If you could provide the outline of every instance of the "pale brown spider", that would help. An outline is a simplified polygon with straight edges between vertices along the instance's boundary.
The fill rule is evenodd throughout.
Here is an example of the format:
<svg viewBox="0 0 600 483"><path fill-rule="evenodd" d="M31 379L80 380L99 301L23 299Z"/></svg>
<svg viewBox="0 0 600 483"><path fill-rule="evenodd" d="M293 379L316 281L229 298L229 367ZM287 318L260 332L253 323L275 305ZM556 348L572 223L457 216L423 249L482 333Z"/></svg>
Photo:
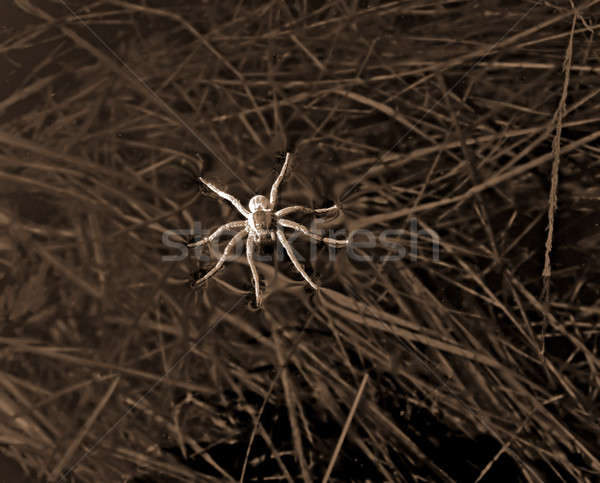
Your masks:
<svg viewBox="0 0 600 483"><path fill-rule="evenodd" d="M284 233L283 228L293 229L308 237L335 247L348 246L348 240L338 240L326 237L310 231L308 227L283 217L292 213L328 214L338 210L337 204L328 208L314 209L298 205L291 206L274 211L277 203L278 191L289 163L290 153L288 152L281 170L271 188L269 199L262 195L256 195L249 201L248 210L244 208L240 201L229 193L219 189L199 176L199 179L203 184L223 198L227 200L244 216L245 220L226 223L214 231L211 235L200 240L187 244L189 248L197 247L211 242L223 233L231 230L240 229L227 244L222 255L214 267L201 278L193 283L195 287L201 285L214 275L224 264L226 259L231 253L237 243L247 236L246 245L246 253L248 264L252 273L257 306L261 306L262 300L257 269L253 258L255 246L272 241L279 240L296 269L313 289L317 290L318 286L310 278L294 254L291 246Z"/></svg>

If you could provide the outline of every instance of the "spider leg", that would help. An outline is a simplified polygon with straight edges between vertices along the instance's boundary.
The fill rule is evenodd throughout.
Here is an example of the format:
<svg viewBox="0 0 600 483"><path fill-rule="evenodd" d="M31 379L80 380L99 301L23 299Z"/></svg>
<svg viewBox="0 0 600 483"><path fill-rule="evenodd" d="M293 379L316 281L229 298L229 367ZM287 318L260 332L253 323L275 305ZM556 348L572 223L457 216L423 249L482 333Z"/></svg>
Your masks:
<svg viewBox="0 0 600 483"><path fill-rule="evenodd" d="M236 234L228 243L225 248L220 258L214 267L201 278L194 283L194 286L199 286L214 275L224 264L227 258L236 245L242 238L248 234L247 230L243 229Z"/></svg>
<svg viewBox="0 0 600 483"><path fill-rule="evenodd" d="M227 223L221 226L217 229L209 236L197 241L187 244L187 248L192 248L201 246L207 243L211 242L223 233L236 228L241 228L246 225L246 221L235 221L233 222Z"/></svg>
<svg viewBox="0 0 600 483"><path fill-rule="evenodd" d="M301 212L304 214L327 214L335 212L339 210L339 207L336 205L326 208L314 209L308 207L297 205L286 207L274 212L278 216L285 216L289 214L297 212Z"/></svg>
<svg viewBox="0 0 600 483"><path fill-rule="evenodd" d="M293 248L292 248L283 231L280 227L277 227L277 236L279 240L282 244L285 250L296 269L302 276L311 286L313 289L318 290L318 286L314 283L305 271L293 252Z"/></svg>
<svg viewBox="0 0 600 483"><path fill-rule="evenodd" d="M271 188L270 195L270 204L271 208L274 208L277 202L278 194L278 189L285 175L286 169L287 169L290 156L289 151L286 155L284 163L282 168L278 176L274 182Z"/></svg>
<svg viewBox="0 0 600 483"><path fill-rule="evenodd" d="M229 201L244 217L248 218L250 214L243 206L239 200L230 194L218 188L201 177L197 178L203 183L210 189L221 197Z"/></svg>
<svg viewBox="0 0 600 483"><path fill-rule="evenodd" d="M255 245L253 236L250 233L246 241L246 253L248 264L252 273L253 280L255 291L256 302L257 306L261 306L262 303L260 289L260 281L257 269L253 258L254 254L254 247Z"/></svg>
<svg viewBox="0 0 600 483"><path fill-rule="evenodd" d="M302 233L303 234L308 237L327 244L332 246L339 247L347 246L349 242L347 239L339 240L323 236L316 233L310 231L307 227L303 225L290 220L284 219L279 219L277 222L280 226L292 229Z"/></svg>

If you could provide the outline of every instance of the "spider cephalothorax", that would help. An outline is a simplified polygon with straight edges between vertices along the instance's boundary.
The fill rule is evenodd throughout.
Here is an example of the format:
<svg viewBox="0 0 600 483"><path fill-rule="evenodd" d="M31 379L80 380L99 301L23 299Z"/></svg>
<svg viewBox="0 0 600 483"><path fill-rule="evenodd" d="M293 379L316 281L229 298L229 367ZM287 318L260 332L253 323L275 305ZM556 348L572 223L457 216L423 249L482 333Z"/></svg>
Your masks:
<svg viewBox="0 0 600 483"><path fill-rule="evenodd" d="M276 237L275 233L271 228L274 217L274 213L268 199L262 195L256 195L249 201L250 217L248 218L249 226L249 235L254 237L255 242L262 243L270 240L275 241Z"/></svg>
<svg viewBox="0 0 600 483"><path fill-rule="evenodd" d="M305 271L296 257L282 229L289 228L299 232L308 237L335 246L344 246L348 245L348 240L338 240L326 237L312 232L305 226L283 217L293 213L303 213L324 214L333 212L338 210L336 205L328 208L314 209L298 205L291 206L275 211L279 187L284 177L291 153L287 153L282 169L271 188L269 199L262 195L256 195L250 200L247 210L237 198L217 188L202 178L199 178L207 187L230 202L247 220L227 223L215 230L211 235L196 242L189 243L187 247L196 247L212 241L225 232L235 229L240 229L228 243L216 265L200 279L195 282L196 286L202 284L216 273L224 264L226 259L239 241L246 236L246 252L248 264L251 270L253 278L257 305L261 306L261 297L258 273L253 258L255 245L260 245L266 242L279 240L295 267L302 276L314 289L319 289Z"/></svg>

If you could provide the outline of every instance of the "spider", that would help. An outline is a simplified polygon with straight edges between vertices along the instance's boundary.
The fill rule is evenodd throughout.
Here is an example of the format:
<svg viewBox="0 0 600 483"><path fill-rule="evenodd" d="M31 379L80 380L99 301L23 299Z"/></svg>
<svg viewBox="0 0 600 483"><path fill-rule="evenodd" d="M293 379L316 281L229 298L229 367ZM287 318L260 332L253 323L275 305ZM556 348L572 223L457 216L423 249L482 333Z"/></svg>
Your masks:
<svg viewBox="0 0 600 483"><path fill-rule="evenodd" d="M200 181L216 194L230 202L246 220L226 223L219 227L209 236L197 241L187 244L189 248L201 246L212 241L225 232L240 229L228 243L216 265L201 278L194 282L193 286L199 286L212 277L223 265L237 243L247 236L246 243L246 255L253 279L257 307L262 305L262 300L259 275L253 258L255 247L267 243L279 240L296 269L311 287L317 291L318 286L308 275L294 254L291 246L282 229L288 228L299 232L305 236L335 247L347 246L349 241L345 239L341 240L325 237L310 231L307 227L284 217L292 213L315 214L328 214L338 210L337 204L328 208L312 209L308 207L297 205L287 207L274 211L277 204L278 190L284 176L289 163L291 153L287 152L282 169L272 185L269 198L262 195L257 195L251 198L247 210L237 198L222 190L200 177Z"/></svg>

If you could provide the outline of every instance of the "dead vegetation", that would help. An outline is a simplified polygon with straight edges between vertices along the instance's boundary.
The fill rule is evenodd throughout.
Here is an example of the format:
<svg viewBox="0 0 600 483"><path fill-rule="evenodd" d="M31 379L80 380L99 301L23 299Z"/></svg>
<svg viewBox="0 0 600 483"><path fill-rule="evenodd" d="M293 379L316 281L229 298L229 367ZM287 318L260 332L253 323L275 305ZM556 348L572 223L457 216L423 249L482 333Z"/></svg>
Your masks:
<svg viewBox="0 0 600 483"><path fill-rule="evenodd" d="M3 32L0 51L14 68L13 89L0 101L1 345L0 402L2 451L35 477L52 481L313 481L597 481L600 473L599 391L600 237L600 65L598 36L600 1L515 2L439 0L323 2L57 1L14 0L15 6L30 16L26 27ZM213 227L235 218L232 208L198 191L197 175L213 179L244 200L265 191L281 166L276 156L288 149L296 152L293 170L281 192L283 200L318 207L340 202L344 215L330 223L333 229L369 230L377 241L354 252L372 258L361 262L343 250L332 260L323 246L306 266L322 290L306 290L286 259L258 264L266 295L263 311L253 309L249 269L242 258L197 292L189 289L191 274L208 266L190 258L167 263L162 257L178 252L162 242L167 230ZM297 240L296 247L308 259L308 246ZM30 55L41 61L28 67Z"/></svg>

